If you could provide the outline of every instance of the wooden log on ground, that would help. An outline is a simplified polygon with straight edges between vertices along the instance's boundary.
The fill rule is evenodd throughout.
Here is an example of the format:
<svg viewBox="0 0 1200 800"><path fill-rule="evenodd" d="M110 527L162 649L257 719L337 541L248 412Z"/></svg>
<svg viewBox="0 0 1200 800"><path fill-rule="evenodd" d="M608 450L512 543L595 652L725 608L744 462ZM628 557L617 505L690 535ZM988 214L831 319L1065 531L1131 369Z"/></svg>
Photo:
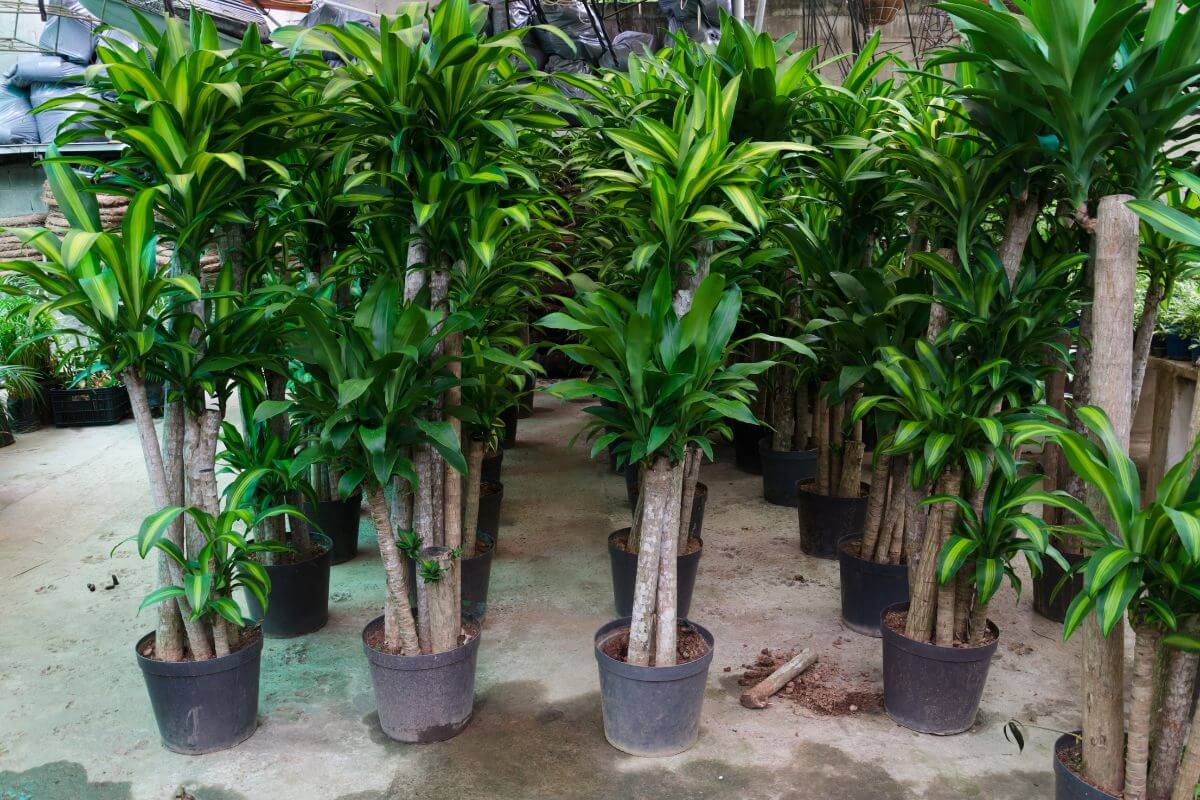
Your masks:
<svg viewBox="0 0 1200 800"><path fill-rule="evenodd" d="M810 649L806 648L753 687L741 694L740 702L744 707L752 709L760 709L766 707L769 698L777 692L790 681L819 661L818 656Z"/></svg>

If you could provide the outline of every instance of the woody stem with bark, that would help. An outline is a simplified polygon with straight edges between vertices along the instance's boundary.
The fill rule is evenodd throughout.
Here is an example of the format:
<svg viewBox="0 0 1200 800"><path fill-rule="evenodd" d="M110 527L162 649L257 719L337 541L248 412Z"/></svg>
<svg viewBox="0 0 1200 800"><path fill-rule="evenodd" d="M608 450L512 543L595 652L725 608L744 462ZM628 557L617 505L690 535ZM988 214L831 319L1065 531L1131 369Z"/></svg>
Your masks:
<svg viewBox="0 0 1200 800"><path fill-rule="evenodd" d="M1014 199L1010 207L1000 251L1001 260L1010 283L1014 281L1019 272L1024 252L1029 238L1041 209L1041 201L1039 195L1027 192Z"/></svg>
<svg viewBox="0 0 1200 800"><path fill-rule="evenodd" d="M422 651L417 632L409 607L408 572L405 560L396 546L387 500L382 486L372 481L366 485L366 497L374 525L385 573L386 587L384 603L384 649L389 652L406 655L416 655Z"/></svg>
<svg viewBox="0 0 1200 800"><path fill-rule="evenodd" d="M1200 658L1200 654L1171 648L1168 653L1161 699L1161 709L1152 727L1157 731L1148 780L1148 797L1152 800L1169 800L1186 738L1188 721Z"/></svg>
<svg viewBox="0 0 1200 800"><path fill-rule="evenodd" d="M140 370L132 366L125 370L123 376L130 399L132 411L140 440L150 485L152 499L157 509L173 505L168 476L149 405L145 383ZM166 661L180 661L183 657L183 629L178 604L172 599L159 604L155 641L155 656ZM159 587L170 584L170 559L164 551L157 554L157 572Z"/></svg>
<svg viewBox="0 0 1200 800"><path fill-rule="evenodd" d="M471 438L467 443L467 458L468 472L466 478L466 490L463 503L462 522L464 558L470 558L475 554L476 536L478 525L482 464L484 457L484 443Z"/></svg>
<svg viewBox="0 0 1200 800"><path fill-rule="evenodd" d="M1126 763L1124 793L1125 800L1142 800L1146 797L1150 742L1151 716L1154 694L1154 675L1162 633L1155 627L1148 625L1139 625L1135 627L1134 670L1131 686L1126 751Z"/></svg>
<svg viewBox="0 0 1200 800"><path fill-rule="evenodd" d="M642 509L636 578L626 663L649 667L654 641L654 629L659 590L660 564L664 526L671 502L671 470L669 462L664 458L659 458L649 467L643 470L641 477Z"/></svg>
<svg viewBox="0 0 1200 800"><path fill-rule="evenodd" d="M1156 326L1159 312L1164 295L1164 288L1161 282L1152 278L1143 302L1142 313L1134 335L1133 354L1131 404L1132 412L1136 416L1148 363L1152 340Z"/></svg>
<svg viewBox="0 0 1200 800"><path fill-rule="evenodd" d="M682 490L683 464L668 466L666 508L661 522L659 573L656 607L655 632L655 666L673 666L677 660L677 566L679 551L677 547L677 539L680 522L680 505Z"/></svg>
<svg viewBox="0 0 1200 800"><path fill-rule="evenodd" d="M861 558L868 559L872 557L883 526L885 502L888 496L891 456L876 451L874 456L862 537L859 554Z"/></svg>
<svg viewBox="0 0 1200 800"><path fill-rule="evenodd" d="M687 449L683 464L681 496L679 517L677 553L681 555L686 553L689 537L693 506L696 493L702 454L698 447L692 446Z"/></svg>
<svg viewBox="0 0 1200 800"><path fill-rule="evenodd" d="M916 641L929 642L933 637L936 619L941 612L938 601L939 588L936 571L937 555L954 524L957 507L946 502L937 505L929 521L928 530L922 544L920 560L916 565L912 580L912 597L906 623L905 636ZM939 480L936 494L957 495L961 486L961 473L958 468L946 469ZM953 622L953 607L951 603L951 627Z"/></svg>
<svg viewBox="0 0 1200 800"><path fill-rule="evenodd" d="M1101 198L1094 227L1092 270L1093 283L1092 322L1092 350L1090 354L1089 401L1108 413L1118 442L1128 451L1131 423L1132 331L1133 327L1131 299L1134 295L1139 241L1139 219L1126 205L1130 195L1112 195ZM1095 615L1088 615L1083 628L1083 754L1084 776L1096 786L1114 792L1124 785L1125 722L1124 707L1124 622L1119 620L1106 637L1102 632ZM1098 492L1089 489L1086 500L1102 524L1108 523L1106 506Z"/></svg>

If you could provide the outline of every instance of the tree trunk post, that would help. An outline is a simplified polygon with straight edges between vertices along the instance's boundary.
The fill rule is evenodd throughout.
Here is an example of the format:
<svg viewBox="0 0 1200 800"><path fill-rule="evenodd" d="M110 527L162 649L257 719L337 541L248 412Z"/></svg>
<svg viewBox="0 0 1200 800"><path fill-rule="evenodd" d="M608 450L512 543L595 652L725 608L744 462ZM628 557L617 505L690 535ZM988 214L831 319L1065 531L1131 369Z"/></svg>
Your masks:
<svg viewBox="0 0 1200 800"><path fill-rule="evenodd" d="M431 636L428 648L431 653L445 653L457 647L461 626L461 612L457 589L452 581L454 562L451 548L441 546L429 548L424 548L421 552L421 559L435 562L441 570L442 578L435 582L428 583L422 579L418 578L425 585L430 607Z"/></svg>
<svg viewBox="0 0 1200 800"><path fill-rule="evenodd" d="M658 458L650 468L643 470L641 480L641 492L644 496L642 520L627 659L627 663L644 666L650 665L654 623L656 614L664 522L671 504L670 466L665 458Z"/></svg>
<svg viewBox="0 0 1200 800"><path fill-rule="evenodd" d="M1148 797L1152 800L1169 800L1186 739L1188 722L1200 658L1200 653L1169 649L1161 699L1161 710L1152 726L1157 731L1148 781Z"/></svg>
<svg viewBox="0 0 1200 800"><path fill-rule="evenodd" d="M1171 800L1194 800L1196 788L1200 783L1200 713L1193 713L1190 731L1186 747L1175 778L1175 783L1171 796Z"/></svg>
<svg viewBox="0 0 1200 800"><path fill-rule="evenodd" d="M1154 676L1161 637L1159 630L1153 626L1139 625L1135 627L1134 671L1131 685L1124 793L1125 800L1146 800L1151 732L1151 720L1155 683Z"/></svg>
<svg viewBox="0 0 1200 800"><path fill-rule="evenodd" d="M405 655L417 655L420 651L418 635L409 607L408 572L405 561L396 546L387 501L382 487L372 481L365 486L368 505L374 525L385 573L386 589L384 601L384 648L390 652Z"/></svg>
<svg viewBox="0 0 1200 800"><path fill-rule="evenodd" d="M931 516L927 532L924 538L919 563L909 568L913 575L910 607L906 623L905 635L912 640L927 642L932 640L935 628L935 622L941 611L936 566L938 553L954 523L956 506L948 503L939 503ZM957 467L945 471L939 480L936 494L957 495L961 487L961 473ZM949 604L951 633L953 625L953 603ZM950 589L953 598L953 585Z"/></svg>
<svg viewBox="0 0 1200 800"><path fill-rule="evenodd" d="M1143 304L1142 313L1135 332L1132 374L1131 409L1135 417L1138 408L1157 320L1164 294L1164 286L1152 275Z"/></svg>
<svg viewBox="0 0 1200 800"><path fill-rule="evenodd" d="M1128 450L1131 421L1131 394L1133 328L1132 313L1138 252L1139 218L1125 206L1129 195L1111 195L1100 200L1094 235L1091 372L1089 381L1090 401L1107 411L1119 442ZM1089 615L1083 627L1083 757L1085 777L1100 788L1115 792L1124 785L1125 722L1124 715L1124 624L1121 620L1105 638L1094 615ZM1089 490L1088 503L1104 519L1104 503Z"/></svg>
<svg viewBox="0 0 1200 800"><path fill-rule="evenodd" d="M479 507L481 492L481 474L484 455L484 443L470 438L467 444L467 453L468 473L466 477L466 493L463 501L462 524L464 557L469 558L475 555L477 528L478 530Z"/></svg>
<svg viewBox="0 0 1200 800"><path fill-rule="evenodd" d="M692 446L687 449L683 464L681 496L679 517L677 553L681 556L685 554L688 544L694 503L703 453L698 447Z"/></svg>
<svg viewBox="0 0 1200 800"><path fill-rule="evenodd" d="M677 532L679 528L679 515L684 465L668 466L668 487L666 512L661 521L659 572L656 606L656 631L655 666L673 666L677 660L677 605L678 601L677 564L679 552L677 548Z"/></svg>
<svg viewBox="0 0 1200 800"><path fill-rule="evenodd" d="M1027 243L1041 209L1040 197L1027 191L1014 199L1010 207L1000 251L1000 257L1010 284L1014 282L1020 270L1021 263Z"/></svg>

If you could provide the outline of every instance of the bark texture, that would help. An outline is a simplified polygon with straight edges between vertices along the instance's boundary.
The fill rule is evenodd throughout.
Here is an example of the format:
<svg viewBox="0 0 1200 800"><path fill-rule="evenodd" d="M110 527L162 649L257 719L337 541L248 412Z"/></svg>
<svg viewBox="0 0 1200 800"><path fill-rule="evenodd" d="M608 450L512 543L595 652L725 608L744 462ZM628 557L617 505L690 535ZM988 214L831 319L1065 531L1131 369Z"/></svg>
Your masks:
<svg viewBox="0 0 1200 800"><path fill-rule="evenodd" d="M1014 281L1020 270L1021 263L1027 243L1041 209L1041 202L1039 196L1026 193L1014 199L1010 207L1003 239L1001 243L1000 256L1010 283Z"/></svg>
<svg viewBox="0 0 1200 800"><path fill-rule="evenodd" d="M1135 626L1134 670L1131 684L1124 795L1125 800L1142 800L1146 797L1151 723L1155 681L1154 676L1161 634L1154 626Z"/></svg>
<svg viewBox="0 0 1200 800"><path fill-rule="evenodd" d="M907 637L917 641L931 641L935 630L936 619L941 610L939 604L939 589L936 572L937 554L953 526L957 507L949 503L938 503L930 514L928 531L922 544L920 559L913 571L912 594L905 632ZM939 479L936 494L958 495L961 487L961 472L957 469L947 469ZM950 626L952 635L953 621L953 603L950 607Z"/></svg>
<svg viewBox="0 0 1200 800"><path fill-rule="evenodd" d="M1137 411L1148 363L1153 335L1164 294L1164 288L1160 282L1152 279L1147 289L1140 318L1135 334L1132 373L1131 408L1135 416Z"/></svg>
<svg viewBox="0 0 1200 800"><path fill-rule="evenodd" d="M461 624L461 615L459 607L457 588L451 579L455 560L449 547L424 548L421 553L422 559L433 561L441 570L442 578L434 582L427 582L419 578L425 585L429 599L431 628L431 636L428 648L431 653L444 653L457 647Z"/></svg>
<svg viewBox="0 0 1200 800"><path fill-rule="evenodd" d="M382 487L372 482L365 487L368 505L373 520L385 574L386 586L384 605L384 647L389 652L405 655L415 655L421 651L418 636L409 608L408 571L403 557L396 546L386 498Z"/></svg>
<svg viewBox="0 0 1200 800"><path fill-rule="evenodd" d="M671 512L672 498L671 486L672 470L666 458L660 458L641 473L641 492L644 496L641 526L627 662L634 665L649 666L652 653L659 587L661 551L666 519Z"/></svg>
<svg viewBox="0 0 1200 800"><path fill-rule="evenodd" d="M1154 722L1154 729L1158 732L1154 744L1147 788L1150 800L1169 800L1185 743L1193 693L1200 661L1200 654L1172 649L1168 653L1161 700L1161 708Z"/></svg>
<svg viewBox="0 0 1200 800"><path fill-rule="evenodd" d="M1133 328L1131 299L1134 295L1138 248L1139 224L1137 216L1126 207L1129 195L1111 195L1100 200L1094 235L1092 325L1092 351L1090 359L1090 401L1104 409L1111 419L1118 441L1128 450L1131 419L1132 336ZM1119 621L1107 637L1103 636L1095 616L1091 614L1083 626L1083 752L1084 774L1092 783L1113 793L1124 785L1125 720L1124 715L1124 623ZM1104 504L1089 491L1089 505L1103 517Z"/></svg>
<svg viewBox="0 0 1200 800"><path fill-rule="evenodd" d="M1171 800L1194 800L1196 789L1200 784L1200 714L1193 714L1190 731L1185 751L1176 776L1175 783L1171 796Z"/></svg>
<svg viewBox="0 0 1200 800"><path fill-rule="evenodd" d="M466 490L463 502L463 517L462 528L464 537L463 542L464 557L470 558L475 554L476 536L478 524L482 464L484 457L484 443L472 439L467 442L467 453L468 473L466 477Z"/></svg>
<svg viewBox="0 0 1200 800"><path fill-rule="evenodd" d="M683 471L683 464L669 466L666 505L666 512L661 524L658 590L656 604L656 619L655 666L673 666L677 660L677 577L678 537Z"/></svg>

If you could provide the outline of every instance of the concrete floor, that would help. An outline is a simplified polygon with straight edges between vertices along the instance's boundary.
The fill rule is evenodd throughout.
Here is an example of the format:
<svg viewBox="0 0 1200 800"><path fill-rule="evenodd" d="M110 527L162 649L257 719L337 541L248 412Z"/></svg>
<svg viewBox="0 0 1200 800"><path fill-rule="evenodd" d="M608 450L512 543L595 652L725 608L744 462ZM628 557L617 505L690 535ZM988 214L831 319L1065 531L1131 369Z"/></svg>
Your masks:
<svg viewBox="0 0 1200 800"><path fill-rule="evenodd" d="M235 750L199 757L177 756L161 748L132 649L153 615L134 616L153 571L127 547L108 557L113 545L134 532L149 507L141 456L131 422L109 428L42 431L20 437L0 459L0 800L168 800L182 787L199 800L365 800L424 797L509 798L829 798L870 800L1051 797L1050 733L1033 729L1023 755L1001 733L1011 716L1058 730L1076 725L1077 644L1061 644L1056 626L1032 614L1028 592L1016 604L1007 588L993 605L1002 638L975 729L945 739L911 733L881 714L820 718L782 702L756 712L737 703L739 668L763 647L811 646L853 675L864 670L879 680L880 642L851 633L839 624L837 566L799 553L795 512L761 501L759 479L736 471L726 458L703 469L710 491L704 531L706 545L692 615L712 630L717 640L698 746L675 758L643 761L609 748L602 734L592 634L612 613L605 535L629 522L622 480L565 443L581 424L580 408L539 397L536 415L520 422L519 444L506 455L502 528L477 676L475 717L464 733L446 744L416 746L391 743L379 730L359 630L379 612L383 577L365 516L360 557L333 570L330 624L311 636L265 644L259 731ZM121 586L105 592L110 573L119 576Z"/></svg>

